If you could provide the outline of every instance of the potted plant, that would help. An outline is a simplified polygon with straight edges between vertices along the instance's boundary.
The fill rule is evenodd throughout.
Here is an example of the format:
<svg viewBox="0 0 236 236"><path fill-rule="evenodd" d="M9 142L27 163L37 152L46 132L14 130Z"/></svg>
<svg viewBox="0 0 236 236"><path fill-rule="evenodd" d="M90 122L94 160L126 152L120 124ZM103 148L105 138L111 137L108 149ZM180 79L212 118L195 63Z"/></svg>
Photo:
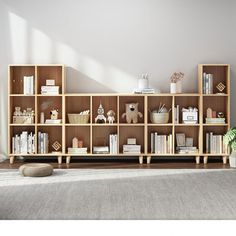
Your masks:
<svg viewBox="0 0 236 236"><path fill-rule="evenodd" d="M184 77L184 73L180 72L176 72L171 76L170 93L182 93L182 80Z"/></svg>
<svg viewBox="0 0 236 236"><path fill-rule="evenodd" d="M234 127L229 130L228 131L224 136L224 143L230 147L232 152L231 151L231 156L230 154L229 159L230 167L236 168L236 127Z"/></svg>

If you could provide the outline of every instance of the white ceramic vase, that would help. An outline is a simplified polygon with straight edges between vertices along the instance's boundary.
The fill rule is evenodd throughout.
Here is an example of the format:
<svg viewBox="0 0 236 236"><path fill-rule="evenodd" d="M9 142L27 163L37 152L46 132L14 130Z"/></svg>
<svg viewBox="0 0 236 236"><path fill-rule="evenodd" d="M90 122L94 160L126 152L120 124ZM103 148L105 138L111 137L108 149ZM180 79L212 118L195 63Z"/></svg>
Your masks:
<svg viewBox="0 0 236 236"><path fill-rule="evenodd" d="M177 83L170 83L170 93L177 93Z"/></svg>
<svg viewBox="0 0 236 236"><path fill-rule="evenodd" d="M231 168L236 168L236 151L233 151L229 157L229 163Z"/></svg>

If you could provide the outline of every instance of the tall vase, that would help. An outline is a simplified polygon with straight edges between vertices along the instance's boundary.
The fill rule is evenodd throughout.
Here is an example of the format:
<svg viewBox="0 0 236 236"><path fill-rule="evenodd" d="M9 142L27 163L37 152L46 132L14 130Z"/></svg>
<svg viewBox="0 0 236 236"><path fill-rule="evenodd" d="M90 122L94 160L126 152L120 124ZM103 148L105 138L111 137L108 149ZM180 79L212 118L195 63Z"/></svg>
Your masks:
<svg viewBox="0 0 236 236"><path fill-rule="evenodd" d="M177 87L176 83L170 83L170 93L177 93Z"/></svg>
<svg viewBox="0 0 236 236"><path fill-rule="evenodd" d="M176 82L176 88L177 92L175 93L182 93L182 81L180 80Z"/></svg>

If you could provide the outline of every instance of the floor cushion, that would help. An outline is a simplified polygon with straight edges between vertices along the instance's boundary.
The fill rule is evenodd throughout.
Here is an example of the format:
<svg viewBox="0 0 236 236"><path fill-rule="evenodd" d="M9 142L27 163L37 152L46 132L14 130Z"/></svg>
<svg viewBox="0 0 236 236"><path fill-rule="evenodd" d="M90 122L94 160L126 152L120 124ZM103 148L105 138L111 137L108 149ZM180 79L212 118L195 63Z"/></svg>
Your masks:
<svg viewBox="0 0 236 236"><path fill-rule="evenodd" d="M19 171L22 176L33 177L41 177L48 176L52 175L53 171L53 169L52 165L43 163L33 163L29 164L25 164L21 166L20 165Z"/></svg>

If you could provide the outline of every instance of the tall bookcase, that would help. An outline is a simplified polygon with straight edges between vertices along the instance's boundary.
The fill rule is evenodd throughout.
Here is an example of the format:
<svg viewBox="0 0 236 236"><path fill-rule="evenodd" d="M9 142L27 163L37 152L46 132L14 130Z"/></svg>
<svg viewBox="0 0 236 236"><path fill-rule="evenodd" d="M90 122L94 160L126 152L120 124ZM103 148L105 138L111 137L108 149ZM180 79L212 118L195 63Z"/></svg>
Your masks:
<svg viewBox="0 0 236 236"><path fill-rule="evenodd" d="M69 164L73 156L85 156L90 157L97 156L104 157L121 156L125 158L129 154L123 154L123 145L127 143L127 138L136 138L137 144L141 145L141 154L130 154L130 156L136 156L142 164L145 156L147 159L147 164L151 162L152 157L165 156L172 156L177 159L181 156L194 156L198 165L202 157L205 164L210 156L221 156L226 164L228 153L222 153L210 154L206 153L206 144L205 136L206 132L212 132L223 135L230 127L230 66L226 64L222 65L215 65L203 64L198 66L198 92L185 94L150 94L146 95L140 94L120 94L116 93L94 94L84 94L80 93L72 94L65 92L65 86L64 65L9 65L9 141L8 140L10 163L14 163L14 157L19 156L54 156L58 158L58 164L62 163L64 157ZM36 134L39 132L45 132L49 134L49 154L38 154L37 149L37 137L36 140L35 154L16 154L12 153L11 140L13 135L18 134L23 131L33 132ZM151 153L151 142L150 137L153 132L160 134L167 135L172 134L173 153L161 154ZM174 118L174 107L179 104L180 110L184 107L198 107L198 124L181 124L182 116L180 111L180 123L175 125ZM35 111L35 121L33 125L12 124L12 115L16 106L20 106L23 110L31 106ZM178 154L176 151L176 133L184 133L189 137L193 137L193 145L197 147L199 151L195 154ZM150 115L149 111L155 109L159 106L160 102L173 110L170 113L169 123L163 124L153 124L150 119ZM125 104L133 102L139 103L139 111L143 114L143 118L139 120L137 124L127 124L122 115L125 111ZM203 72L214 74L214 88L221 81L226 87L223 94L217 94L215 88L212 94L203 94ZM116 134L118 135L118 154L93 154L93 147L101 145L109 145L109 134ZM99 124L95 123L95 119L100 102L102 104L106 114L109 109L115 111L115 122L112 124ZM221 111L225 114L226 120L225 124L205 124L206 110L209 107L217 111ZM60 88L60 95L48 96L40 94L42 84L45 85L47 79L54 79ZM61 124L42 124L39 122L40 118L40 113L43 111L48 119L50 110L55 108L59 109L59 118L63 120ZM90 116L89 123L85 124L70 124L68 118L68 114L73 113L79 113L85 110L90 110ZM88 154L67 154L68 147L72 147L72 139L76 137L83 142L88 149ZM35 80L34 95L31 96L23 95L22 84L23 76L33 75ZM51 144L57 140L61 145L58 155L52 152Z"/></svg>

